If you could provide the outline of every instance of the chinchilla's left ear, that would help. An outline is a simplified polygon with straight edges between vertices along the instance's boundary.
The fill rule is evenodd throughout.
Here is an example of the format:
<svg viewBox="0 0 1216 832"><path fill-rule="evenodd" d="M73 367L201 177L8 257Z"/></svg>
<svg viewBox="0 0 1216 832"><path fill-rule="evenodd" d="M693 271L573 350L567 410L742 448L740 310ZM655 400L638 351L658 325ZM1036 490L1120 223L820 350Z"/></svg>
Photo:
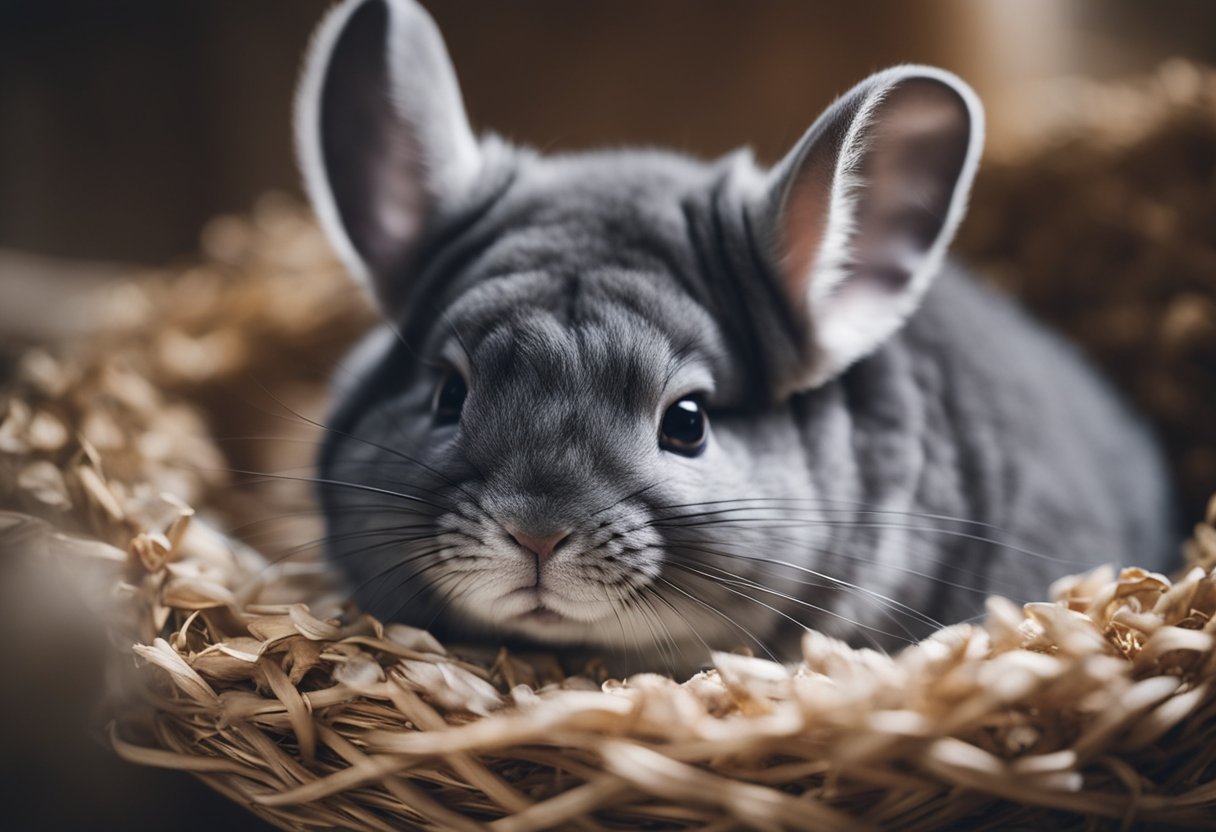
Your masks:
<svg viewBox="0 0 1216 832"><path fill-rule="evenodd" d="M315 34L296 99L296 142L307 190L325 232L352 274L368 285L386 311L394 312L410 286L409 266L420 237L442 207L460 198L471 186L482 168L481 150L467 120L457 80L440 33L427 12L413 0L346 0L332 11Z"/></svg>
<svg viewBox="0 0 1216 832"><path fill-rule="evenodd" d="M831 379L893 335L918 306L961 219L982 146L983 111L973 91L953 74L930 67L902 66L876 74L849 91L817 120L789 155L772 170L766 187L749 210L802 342L799 356L774 359L779 395L810 389Z"/></svg>

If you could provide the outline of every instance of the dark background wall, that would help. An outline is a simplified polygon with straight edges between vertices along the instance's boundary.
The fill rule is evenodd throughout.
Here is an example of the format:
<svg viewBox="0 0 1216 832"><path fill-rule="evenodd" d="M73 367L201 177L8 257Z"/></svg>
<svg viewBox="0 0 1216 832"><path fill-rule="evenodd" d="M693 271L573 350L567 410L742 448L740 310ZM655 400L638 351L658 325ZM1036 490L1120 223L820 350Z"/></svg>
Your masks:
<svg viewBox="0 0 1216 832"><path fill-rule="evenodd" d="M1017 129L1016 92L1032 82L1069 70L1104 75L1143 68L1170 54L1212 54L1216 3L1121 0L954 0L810 2L791 0L617 0L597 3L572 0L427 0L448 40L476 124L546 148L634 142L671 145L711 155L748 142L769 159L788 146L832 97L873 69L901 61L935 62L966 75L988 100L996 143ZM0 247L63 256L151 262L192 250L199 225L215 212L242 210L265 188L294 188L296 180L289 135L291 97L302 50L327 0L0 0Z"/></svg>

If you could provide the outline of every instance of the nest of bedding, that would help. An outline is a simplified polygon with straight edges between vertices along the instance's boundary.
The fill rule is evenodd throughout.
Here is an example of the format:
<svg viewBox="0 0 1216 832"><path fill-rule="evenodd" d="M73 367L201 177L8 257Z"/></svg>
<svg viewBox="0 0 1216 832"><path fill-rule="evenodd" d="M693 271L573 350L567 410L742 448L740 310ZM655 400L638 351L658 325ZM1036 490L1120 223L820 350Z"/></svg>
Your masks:
<svg viewBox="0 0 1216 832"><path fill-rule="evenodd" d="M90 315L105 322L83 341L25 354L0 401L0 543L36 552L74 582L103 588L83 595L103 611L114 647L109 736L116 752L130 761L188 771L282 829L862 828L1212 826L1216 800L1216 499L1186 547L1187 567L1171 578L1135 568L1062 580L1045 601L1020 607L994 597L983 625L954 625L892 658L808 633L796 668L730 652L714 656L715 668L681 683L656 674L604 680L594 667L570 677L546 656L477 656L438 644L428 633L359 615L302 543L318 536L305 485L295 478L260 480L239 471L284 471L307 463L319 391L330 362L369 320L305 213L290 201L268 197L249 217L217 219L204 233L202 260L183 270L136 278L90 305ZM1191 511L1216 481L1216 241L1216 77L1175 64L1134 87L1071 90L1070 121L1016 159L996 160L985 172L961 247L1083 343L1161 426L1184 482L1182 506Z"/></svg>

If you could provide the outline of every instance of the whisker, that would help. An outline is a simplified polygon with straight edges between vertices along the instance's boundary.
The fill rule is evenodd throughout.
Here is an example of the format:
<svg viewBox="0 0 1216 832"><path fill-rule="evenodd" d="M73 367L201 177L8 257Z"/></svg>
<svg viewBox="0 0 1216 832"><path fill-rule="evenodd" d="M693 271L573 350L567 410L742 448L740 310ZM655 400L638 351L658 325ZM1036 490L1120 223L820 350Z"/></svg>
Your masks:
<svg viewBox="0 0 1216 832"><path fill-rule="evenodd" d="M923 571L911 566L883 561L857 554L851 554L835 548L810 545L805 541L785 536L766 534L766 540L800 548L821 558L841 560L871 568L878 568L911 576L980 597L986 597L994 589L1015 596L1014 587L1003 580L995 580L989 575L971 570L959 564L925 555L918 550L914 554L915 562L925 562L937 568L975 580L974 584L961 583L931 572ZM680 546L700 545L701 541L676 539L668 535L670 541Z"/></svg>
<svg viewBox="0 0 1216 832"><path fill-rule="evenodd" d="M462 597L459 591L471 578L475 577L476 573L447 573L447 576L455 575L459 578L450 589L438 585L441 578L431 583L438 587L446 598L429 620L423 629L430 630L442 614L455 601Z"/></svg>
<svg viewBox="0 0 1216 832"><path fill-rule="evenodd" d="M802 547L824 559L837 559L871 568L878 568L904 574L980 597L986 597L994 589L1016 596L1015 587L1005 580L995 579L989 574L972 570L946 559L938 559L924 553L924 547L908 548L915 562L927 563L940 570L947 570L954 574L975 580L974 584L961 583L931 572L922 571L911 566L883 561L857 554L850 554L834 548L806 545L805 541L781 535L765 535L767 539L793 546ZM914 540L913 543L928 543Z"/></svg>
<svg viewBox="0 0 1216 832"><path fill-rule="evenodd" d="M336 464L344 470L350 468L366 469L364 468L380 469L395 466L403 466L420 467L413 458L391 459L361 460L345 460ZM215 441L219 443L238 441L256 441L260 442L275 441L304 443L316 446L316 440L296 437L278 437L271 435L247 436L220 438ZM277 473L307 470L315 470L316 466L313 462L279 469ZM412 488L435 495L442 495L446 493L443 489L432 488L416 482L411 484ZM227 469L233 473L244 473L236 469Z"/></svg>
<svg viewBox="0 0 1216 832"><path fill-rule="evenodd" d="M441 556L452 547L440 544L436 544L425 550L397 560L388 568L360 583L355 593L362 594L371 587L371 595L367 597L365 607L370 610L379 610L385 602L393 598L405 587L415 580L419 581L414 593L397 607L402 610L407 602L421 592L431 588L433 581L420 578L429 570L448 565L447 559ZM396 619L396 611L386 620ZM407 568L421 561L422 563L413 568ZM394 574L399 572L405 573L398 577Z"/></svg>
<svg viewBox="0 0 1216 832"><path fill-rule="evenodd" d="M778 661L777 657L769 648L765 642L745 627L704 601L690 594L669 579L659 576L655 579L666 585L721 619L747 636L773 661Z"/></svg>
<svg viewBox="0 0 1216 832"><path fill-rule="evenodd" d="M823 589L833 589L845 592L854 598L873 603L884 617L900 629L909 640L916 640L916 635L904 622L901 617L905 617L933 629L940 629L942 625L933 619L909 606L875 593L859 592L851 591L851 585L843 586L838 583L814 584ZM830 612L825 608L815 605L801 598L767 586L761 582L720 567L697 560L693 564L713 571L726 580L763 590L779 597L793 604L819 612ZM672 560L672 564L677 565L684 562ZM703 552L703 554L723 554L714 552ZM836 613L836 617L844 619L843 615Z"/></svg>
<svg viewBox="0 0 1216 832"><path fill-rule="evenodd" d="M704 648L707 662L712 655L713 650L700 634L685 615L678 610L673 603L655 588L643 585L639 588L644 592L647 591L664 604L683 623L685 627Z"/></svg>
<svg viewBox="0 0 1216 832"><path fill-rule="evenodd" d="M310 504L295 510L278 512L261 516L243 523L225 527L228 533L239 536L243 539L249 539L248 532L262 525L268 525L277 521L307 517L319 520L323 519L320 509L316 506ZM369 503L355 506L350 506L343 509L344 514L374 514L380 512L401 512L400 504L377 504Z"/></svg>
<svg viewBox="0 0 1216 832"><path fill-rule="evenodd" d="M600 583L604 591L605 599L617 622L621 637L619 648L616 644L610 645L613 651L613 655L623 658L627 658L623 653L627 648L627 639L623 622L618 607L620 600L620 593L615 600L610 593L612 587L606 583ZM639 654L638 660L640 663L641 659Z"/></svg>
<svg viewBox="0 0 1216 832"><path fill-rule="evenodd" d="M588 515L588 518L594 518L632 499L636 498L647 491L661 484L661 480L655 480L648 485L623 497L610 505L604 507Z"/></svg>
<svg viewBox="0 0 1216 832"><path fill-rule="evenodd" d="M750 556L710 549L699 546L693 549L685 544L679 544L679 548L716 556L746 561L763 566L776 565L797 571L829 582L826 586L822 584L806 584L831 588L840 588L850 590L854 597L867 597L872 600L876 600L898 609L908 616L932 627L941 628L944 624L909 605L871 589L800 565L781 560ZM719 542L715 545L730 545L732 544Z"/></svg>
<svg viewBox="0 0 1216 832"><path fill-rule="evenodd" d="M842 505L850 508L820 509L826 511L853 511L866 514L887 514L945 521L988 528L1003 534L1009 534L1008 530L992 523L950 515L902 511L895 509L878 507L874 504L863 501L840 498L816 497L807 498L793 497L754 497L716 500L688 503L651 506L655 511L679 508L693 508L705 506L753 503L768 504L796 504L816 506L829 505Z"/></svg>
<svg viewBox="0 0 1216 832"><path fill-rule="evenodd" d="M748 588L775 595L844 622L855 627L891 638L911 643L911 639L854 620L835 612L797 599L753 582L735 582L730 581L726 583L742 583ZM790 616L783 611L745 593L734 590L723 584L714 576L700 571L682 563L671 561L671 565L676 568L694 573L715 581L717 586L767 608L803 629L808 629L806 624Z"/></svg>
<svg viewBox="0 0 1216 832"><path fill-rule="evenodd" d="M246 475L255 478L254 482L261 478L303 482L314 484L348 488L430 506L444 512L451 511L451 507L432 502L416 496L365 484L325 478L296 476L240 469L217 469L222 472Z"/></svg>
<svg viewBox="0 0 1216 832"><path fill-rule="evenodd" d="M633 597L636 603L635 608L641 615L641 617L651 634L652 643L665 665L669 675L674 675L675 658L673 653L668 653L658 637L657 632L651 624L651 618L654 614L654 610L642 595L635 594Z"/></svg>
<svg viewBox="0 0 1216 832"><path fill-rule="evenodd" d="M481 508L475 497L464 489L458 482L454 481L438 470L428 464L394 448L367 439L348 432L336 429L301 414L296 411L284 402L255 378L253 380L262 390L266 394L283 409L299 420L328 433L352 440L382 451L403 460L411 462L437 476L451 487L455 488L463 493L476 505Z"/></svg>
<svg viewBox="0 0 1216 832"><path fill-rule="evenodd" d="M314 548L325 546L329 544L345 542L371 537L390 535L399 540L409 540L405 537L399 537L396 533L424 529L434 529L432 524L400 524L396 525L363 528L346 532L328 534L282 548L264 547L268 562L271 566L294 555L302 553Z"/></svg>
<svg viewBox="0 0 1216 832"><path fill-rule="evenodd" d="M411 554L409 556L394 560L384 568L376 572L358 584L351 592L351 598L358 596L365 589L377 581L382 581L395 571L418 561L441 554L452 547L443 545L433 545L429 549ZM377 606L387 584L382 584L378 591L367 602L365 606L370 607ZM383 548L383 544L376 544L368 547L368 551Z"/></svg>
<svg viewBox="0 0 1216 832"><path fill-rule="evenodd" d="M369 604L364 606L366 611L385 621L393 621L398 619L401 613L409 603L423 593L436 589L436 583L457 573L447 572L432 580L419 581L416 589L387 614L380 613L379 608L380 599L384 597L383 593L378 595L375 605ZM389 594L395 594L407 584L433 569L448 566L444 560L438 560L431 563L424 564L411 572L397 582L388 590Z"/></svg>
<svg viewBox="0 0 1216 832"><path fill-rule="evenodd" d="M883 529L937 534L969 540L995 546L1039 560L1070 567L1080 567L1086 565L1081 561L1058 558L980 535L976 535L961 531L936 527L886 523L860 522L849 520L814 519L804 520L785 518L775 522L768 518L742 518L700 521L693 523L652 523L654 528L700 528L720 525L745 524L763 528L812 528L817 526L835 528Z"/></svg>

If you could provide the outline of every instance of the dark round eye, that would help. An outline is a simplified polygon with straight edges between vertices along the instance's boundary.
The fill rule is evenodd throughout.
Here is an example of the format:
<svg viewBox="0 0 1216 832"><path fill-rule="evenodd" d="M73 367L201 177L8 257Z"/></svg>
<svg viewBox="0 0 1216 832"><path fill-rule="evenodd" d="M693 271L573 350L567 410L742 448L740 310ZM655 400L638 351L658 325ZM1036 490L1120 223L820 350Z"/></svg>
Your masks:
<svg viewBox="0 0 1216 832"><path fill-rule="evenodd" d="M459 421L468 390L466 382L460 374L454 371L449 371L440 382L436 389L433 403L434 419L436 424L443 425L454 424Z"/></svg>
<svg viewBox="0 0 1216 832"><path fill-rule="evenodd" d="M660 432L660 446L665 450L691 457L699 455L706 447L708 431L708 419L703 406L698 397L691 396L680 399L669 407L663 416Z"/></svg>

